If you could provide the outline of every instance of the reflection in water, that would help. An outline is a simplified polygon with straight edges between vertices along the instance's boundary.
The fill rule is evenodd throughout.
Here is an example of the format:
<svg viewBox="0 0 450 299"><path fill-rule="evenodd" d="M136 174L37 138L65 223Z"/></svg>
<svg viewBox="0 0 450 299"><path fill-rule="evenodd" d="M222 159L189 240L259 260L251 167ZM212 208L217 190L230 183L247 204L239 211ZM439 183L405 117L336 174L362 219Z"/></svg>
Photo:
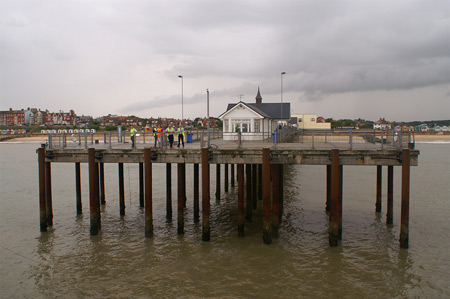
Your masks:
<svg viewBox="0 0 450 299"><path fill-rule="evenodd" d="M285 167L285 211L280 229L280 237L269 246L262 244L262 211L260 200L251 223L246 223L244 239L237 236L237 188L230 188L228 195L222 190L220 203L211 199L211 242L201 242L201 224L193 223L192 182L192 167L187 166L187 207L185 211L185 235L177 235L176 220L167 223L165 212L165 165L154 165L154 238L144 239L144 210L138 206L138 165L130 165L124 180L132 182L126 191L127 208L125 217L119 217L117 165L105 165L106 185L106 205L102 207L102 227L98 236L89 236L89 205L87 169L82 165L83 214L77 216L75 206L74 173L72 165L54 164L53 169L54 227L46 233L39 233L35 185L23 191L8 180L8 186L1 184L6 198L2 200L2 207L7 213L2 212L2 243L39 262L28 262L13 255L6 261L2 250L2 293L5 297L132 298L161 297L226 297L233 298L266 297L296 298L301 297L359 297L369 298L388 297L440 297L448 291L446 283L427 270L431 265L440 273L448 273L447 259L432 254L438 252L427 242L430 231L419 224L430 220L420 215L411 216L412 247L408 250L400 250L398 241L399 229L399 191L395 189L394 226L385 225L385 208L381 214L375 213L375 170L367 167L344 167L345 184L344 188L343 239L339 248L328 248L328 216L325 211L325 167L297 166ZM13 181L15 176L33 182L37 173L35 155L9 173ZM215 177L211 174L211 193L215 192ZM172 186L176 186L176 168L174 165ZM25 194L22 201L17 200L17 194ZM176 193L174 189L173 202L175 208ZM23 211L23 217L14 211ZM26 219L20 223L15 219Z"/></svg>

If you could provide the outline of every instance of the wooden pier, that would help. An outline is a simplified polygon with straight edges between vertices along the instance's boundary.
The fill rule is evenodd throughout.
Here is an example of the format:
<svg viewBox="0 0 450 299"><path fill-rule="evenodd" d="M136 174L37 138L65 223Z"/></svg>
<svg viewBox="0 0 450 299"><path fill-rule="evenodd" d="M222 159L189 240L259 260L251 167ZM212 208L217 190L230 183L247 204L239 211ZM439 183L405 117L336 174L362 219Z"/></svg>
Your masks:
<svg viewBox="0 0 450 299"><path fill-rule="evenodd" d="M375 212L382 212L381 200L382 166L388 167L387 188L387 224L393 224L393 171L395 166L402 168L400 236L400 247L409 248L409 215L410 167L418 165L419 151L407 148L398 149L388 148L381 149L368 145L361 149L345 148L334 146L307 148L294 144L278 144L274 146L269 143L255 144L237 148L231 143L208 148L187 145L186 149L156 148L141 144L134 148L122 146L113 148L109 145L93 144L87 148L80 146L57 148L42 147L38 149L40 228L43 233L52 222L51 163L75 163L77 213L82 213L80 173L80 162L89 164L90 233L95 236L101 228L100 206L105 203L104 176L103 163L116 163L119 167L120 216L125 214L125 203L123 193L123 163L139 163L140 204L145 210L145 237L153 237L152 182L152 163L166 163L166 218L172 220L172 163L177 164L177 232L182 235L185 229L183 212L186 205L186 164L194 164L193 186L194 222L200 221L200 191L201 189L201 202L202 241L211 240L210 203L210 165L217 164L215 196L219 201L222 179L225 185L224 190L228 193L229 183L233 187L235 183L235 172L237 176L237 232L239 236L245 236L245 222L252 222L252 212L260 201L263 206L263 217L262 238L264 243L269 244L278 236L283 213L283 173L284 165L294 164L323 166L326 177L327 195L324 201L326 209L329 213L329 244L333 247L337 246L342 238L343 176L343 167L348 165L372 166L377 168L376 185ZM225 177L221 177L220 165L223 165ZM201 188L198 172L201 171Z"/></svg>

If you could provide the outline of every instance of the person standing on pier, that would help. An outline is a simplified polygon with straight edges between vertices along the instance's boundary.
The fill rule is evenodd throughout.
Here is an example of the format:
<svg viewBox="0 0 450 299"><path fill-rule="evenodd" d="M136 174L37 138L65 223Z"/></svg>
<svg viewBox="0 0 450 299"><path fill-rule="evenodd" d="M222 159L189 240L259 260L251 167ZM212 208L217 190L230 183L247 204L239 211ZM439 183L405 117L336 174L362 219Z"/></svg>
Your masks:
<svg viewBox="0 0 450 299"><path fill-rule="evenodd" d="M134 126L131 126L130 133L132 144L132 148L136 147L135 146L135 142L136 128L135 130Z"/></svg>
<svg viewBox="0 0 450 299"><path fill-rule="evenodd" d="M185 134L184 127L183 128L181 124L178 129L178 143L177 147L180 147L181 142L183 146L184 149L184 138Z"/></svg>
<svg viewBox="0 0 450 299"><path fill-rule="evenodd" d="M169 124L167 129L166 130L167 135L168 137L170 148L172 148L174 139L173 135L174 133L174 129L171 124Z"/></svg>
<svg viewBox="0 0 450 299"><path fill-rule="evenodd" d="M156 147L158 140L158 136L157 129L155 126L152 130L154 137L154 146Z"/></svg>

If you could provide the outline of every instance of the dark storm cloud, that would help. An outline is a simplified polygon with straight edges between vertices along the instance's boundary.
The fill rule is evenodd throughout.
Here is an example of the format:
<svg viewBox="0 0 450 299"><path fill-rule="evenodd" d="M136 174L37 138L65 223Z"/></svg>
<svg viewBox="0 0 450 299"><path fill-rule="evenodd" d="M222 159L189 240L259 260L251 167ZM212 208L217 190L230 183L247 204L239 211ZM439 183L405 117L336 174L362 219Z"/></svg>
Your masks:
<svg viewBox="0 0 450 299"><path fill-rule="evenodd" d="M214 94L218 97L234 98L243 93L252 97L259 84L267 97L279 93L280 72L285 71L284 89L303 100L317 100L331 94L385 90L404 90L450 84L450 12L448 1L432 0L362 1L358 0L290 1L198 1L60 1L2 0L0 13L0 84L3 107L12 103L32 105L23 99L34 98L40 107L61 105L61 97L70 105L75 102L80 108L95 107L100 111L105 105L117 111L137 113L146 107L163 107L176 104L179 99L174 85L179 74L187 75L196 89L185 95L186 103L197 104L204 95L201 81L215 82Z"/></svg>

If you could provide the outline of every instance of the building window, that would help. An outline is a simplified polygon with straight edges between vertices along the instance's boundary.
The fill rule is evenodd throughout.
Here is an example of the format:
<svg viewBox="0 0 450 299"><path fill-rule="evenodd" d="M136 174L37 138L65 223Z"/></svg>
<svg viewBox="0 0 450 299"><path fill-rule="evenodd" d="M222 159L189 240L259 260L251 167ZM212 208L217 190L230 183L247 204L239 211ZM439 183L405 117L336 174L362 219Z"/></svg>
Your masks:
<svg viewBox="0 0 450 299"><path fill-rule="evenodd" d="M229 122L226 118L223 123L225 131L223 132L229 132L229 125L228 127Z"/></svg>
<svg viewBox="0 0 450 299"><path fill-rule="evenodd" d="M260 133L260 120L254 120L254 132L259 133Z"/></svg>
<svg viewBox="0 0 450 299"><path fill-rule="evenodd" d="M299 117L298 122L302 122L302 118L300 118Z"/></svg>
<svg viewBox="0 0 450 299"><path fill-rule="evenodd" d="M311 118L311 122L315 122L315 118Z"/></svg>

